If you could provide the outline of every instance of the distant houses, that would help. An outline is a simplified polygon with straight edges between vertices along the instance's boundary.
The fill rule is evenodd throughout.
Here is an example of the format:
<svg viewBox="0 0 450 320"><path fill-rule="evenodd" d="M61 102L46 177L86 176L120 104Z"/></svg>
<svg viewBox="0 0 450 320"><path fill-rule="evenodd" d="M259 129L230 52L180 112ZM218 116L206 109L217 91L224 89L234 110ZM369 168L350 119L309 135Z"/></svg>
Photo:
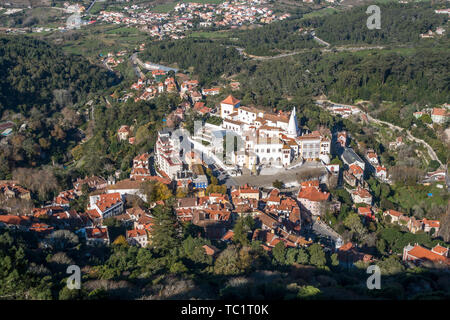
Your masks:
<svg viewBox="0 0 450 320"><path fill-rule="evenodd" d="M450 266L450 260L448 256L449 252L449 248L439 245L434 246L431 250L419 245L417 243L413 245L409 244L403 248L403 261L410 261L416 264L420 265L426 262L430 262L446 266Z"/></svg>
<svg viewBox="0 0 450 320"><path fill-rule="evenodd" d="M425 232L432 233L432 235L437 235L439 231L440 227L440 221L436 220L430 220L425 218L421 220L417 219L414 217L409 217L401 212L394 210L390 209L383 212L383 216L389 217L391 223L395 223L403 226L408 229L409 232L415 233L419 231L423 231Z"/></svg>

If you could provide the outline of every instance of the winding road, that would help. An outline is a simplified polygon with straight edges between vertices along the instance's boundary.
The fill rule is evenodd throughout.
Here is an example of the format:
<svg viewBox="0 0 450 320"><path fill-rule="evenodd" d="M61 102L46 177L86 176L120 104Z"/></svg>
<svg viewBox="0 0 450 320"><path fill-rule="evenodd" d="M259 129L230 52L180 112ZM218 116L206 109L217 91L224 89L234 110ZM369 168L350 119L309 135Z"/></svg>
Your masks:
<svg viewBox="0 0 450 320"><path fill-rule="evenodd" d="M405 130L407 134L408 138L417 143L423 144L426 148L431 159L435 160L439 163L442 168L444 166L437 156L435 152L430 145L423 140L418 138L414 137L409 130L399 127L388 122L383 121L375 118L366 113L366 115L369 121L372 121L376 123L386 125L391 129L395 129L400 131Z"/></svg>
<svg viewBox="0 0 450 320"><path fill-rule="evenodd" d="M278 59L304 53L310 52L313 49L303 49L291 52L279 54L274 56L257 56L246 53L243 48L235 47L240 53L240 54L245 56L253 60L261 61L265 61L269 60ZM380 50L385 48L382 46L371 46L349 47L343 47L345 46L337 47L333 47L331 48L327 46L328 47L319 49L323 52L331 52L334 50L339 51L337 52L348 51L353 52L365 50L373 50L375 49Z"/></svg>
<svg viewBox="0 0 450 320"><path fill-rule="evenodd" d="M427 150L429 155L432 160L436 160L440 165L443 169L444 166L438 157L433 149L428 143L421 139L414 137L409 130L395 125L391 123L377 119L373 117L357 106L356 106L361 112L367 116L368 120L375 123L384 125L388 126L391 130L396 130L401 131L405 130L409 139L417 143L424 145ZM327 102L331 104L335 104L345 106L349 106L344 104L340 103L333 102L329 100L320 100L326 102Z"/></svg>

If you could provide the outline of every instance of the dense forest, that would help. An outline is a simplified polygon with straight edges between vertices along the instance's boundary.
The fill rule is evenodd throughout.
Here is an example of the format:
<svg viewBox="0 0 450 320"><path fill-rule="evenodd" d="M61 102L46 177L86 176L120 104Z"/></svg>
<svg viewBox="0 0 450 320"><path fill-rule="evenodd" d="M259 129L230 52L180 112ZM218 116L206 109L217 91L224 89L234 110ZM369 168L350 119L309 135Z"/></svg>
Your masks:
<svg viewBox="0 0 450 320"><path fill-rule="evenodd" d="M0 179L11 178L12 170L17 167L26 166L37 166L51 162L55 163L67 161L66 150L80 140L82 136L77 127L83 123L83 115L78 112L79 106L100 91L104 90L118 82L115 75L98 66L93 65L82 57L65 54L61 49L45 42L25 37L0 37L0 68L2 72L0 76L0 111L1 119L13 121L16 125L14 136L0 146Z"/></svg>
<svg viewBox="0 0 450 320"><path fill-rule="evenodd" d="M319 37L333 44L353 44L360 43L373 44L402 43L415 42L420 39L419 35L430 30L435 30L446 23L447 17L444 15L434 14L434 6L429 2L424 2L409 4L402 4L393 2L388 4L379 4L381 11L381 29L377 29L371 30L366 27L366 22L369 15L366 12L367 6L360 6L355 8L348 12L343 12L319 18L313 18L304 24L314 27Z"/></svg>
<svg viewBox="0 0 450 320"><path fill-rule="evenodd" d="M415 42L420 39L419 35L426 32L430 29L434 31L436 28L445 24L447 20L446 16L433 13L436 6L428 2L405 4L391 2L387 4L378 4L381 10L381 29L375 29L371 30L367 28L366 23L369 14L366 13L367 6L359 6L347 11L321 17L312 18L306 21L304 25L314 27L318 36L324 40L333 44L354 44L358 43L373 44L402 43Z"/></svg>
<svg viewBox="0 0 450 320"><path fill-rule="evenodd" d="M237 32L233 35L233 41L229 42L245 49L246 53L248 54L260 56L273 55L279 53L280 51L304 49L309 49L319 47L318 43L314 41L310 33L304 34L299 30L302 26L301 20L288 20L269 24L259 28L253 28L248 30Z"/></svg>
<svg viewBox="0 0 450 320"><path fill-rule="evenodd" d="M332 99L342 102L352 102L357 99L381 101L380 100L398 101L404 103L443 103L449 100L450 85L448 77L443 70L447 69L450 55L448 50L438 50L424 48L415 50L410 54L404 54L400 51L367 51L360 53L351 53L345 52L330 54L313 51L287 58L260 63L249 63L245 73L242 77L244 90L253 103L271 106L276 106L283 97L308 94L317 95L323 93Z"/></svg>
<svg viewBox="0 0 450 320"><path fill-rule="evenodd" d="M431 30L435 31L437 27L445 25L447 20L447 16L435 14L434 9L438 7L428 2L421 3L403 4L392 3L379 4L381 11L382 28L378 30L371 30L366 27L366 21L369 16L366 12L367 6L358 6L352 9L339 11L314 17L295 18L241 31L235 31L225 43L230 43L246 49L246 53L260 56L273 55L282 51L314 48L320 46L312 39L311 31L315 29L315 34L332 45L353 44L400 44L413 43L420 40L420 34Z"/></svg>
<svg viewBox="0 0 450 320"><path fill-rule="evenodd" d="M2 72L0 79L0 114L6 109L16 112L28 112L34 107L44 113L57 111L63 107L77 102L88 95L88 93L98 91L114 84L115 80L114 75L99 67L93 65L82 57L66 54L60 49L45 42L24 37L1 37L0 42L0 68Z"/></svg>
<svg viewBox="0 0 450 320"><path fill-rule="evenodd" d="M240 65L243 60L238 51L234 48L221 45L209 40L183 39L184 40L158 42L149 44L140 58L144 61L150 61L156 63L177 64L179 68L187 70L199 76L199 80L203 83L211 81L219 77L223 74L228 75L240 72Z"/></svg>

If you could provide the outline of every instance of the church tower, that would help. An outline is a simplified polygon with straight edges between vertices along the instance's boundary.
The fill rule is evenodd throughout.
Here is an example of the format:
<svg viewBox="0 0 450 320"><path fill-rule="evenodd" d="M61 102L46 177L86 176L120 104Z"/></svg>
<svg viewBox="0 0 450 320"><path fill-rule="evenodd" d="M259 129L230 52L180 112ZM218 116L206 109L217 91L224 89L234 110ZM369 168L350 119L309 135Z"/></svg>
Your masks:
<svg viewBox="0 0 450 320"><path fill-rule="evenodd" d="M288 126L287 135L290 137L295 138L297 137L299 132L296 113L296 108L294 107L291 113Z"/></svg>

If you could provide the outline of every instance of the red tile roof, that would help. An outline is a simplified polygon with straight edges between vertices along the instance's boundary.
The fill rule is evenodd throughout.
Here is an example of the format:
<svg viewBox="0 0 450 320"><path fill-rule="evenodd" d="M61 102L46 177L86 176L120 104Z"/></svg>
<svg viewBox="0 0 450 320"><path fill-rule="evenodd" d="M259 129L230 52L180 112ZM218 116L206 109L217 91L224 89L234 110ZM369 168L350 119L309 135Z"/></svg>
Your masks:
<svg viewBox="0 0 450 320"><path fill-rule="evenodd" d="M432 247L432 251L436 252L437 253L442 255L449 251L449 249L445 247L441 246L439 244L437 245L433 248Z"/></svg>
<svg viewBox="0 0 450 320"><path fill-rule="evenodd" d="M371 195L368 190L364 189L360 187L357 188L357 189L352 192L355 195L357 195L362 198L370 198L371 196Z"/></svg>
<svg viewBox="0 0 450 320"><path fill-rule="evenodd" d="M425 218L422 220L424 224L428 225L432 228L439 228L440 226L440 221L438 220L429 220Z"/></svg>
<svg viewBox="0 0 450 320"><path fill-rule="evenodd" d="M444 262L449 263L449 259L439 254L433 252L419 245L415 245L412 249L408 251L408 255L409 255L415 258L423 260L427 260L437 262L441 261Z"/></svg>
<svg viewBox="0 0 450 320"><path fill-rule="evenodd" d="M370 215L371 213L371 209L368 207L359 207L358 209L358 213L362 215Z"/></svg>
<svg viewBox="0 0 450 320"><path fill-rule="evenodd" d="M387 214L394 216L399 217L403 215L404 215L404 214L400 212L395 210L390 209L386 211L386 215Z"/></svg>
<svg viewBox="0 0 450 320"><path fill-rule="evenodd" d="M127 238L134 238L140 236L145 236L146 234L146 230L144 229L133 229L131 230L127 230Z"/></svg>
<svg viewBox="0 0 450 320"><path fill-rule="evenodd" d="M327 201L330 195L328 192L322 192L316 188L314 187L303 187L305 188L301 188L299 192L297 197L300 199L306 199L310 201L316 201L314 202L321 201Z"/></svg>
<svg viewBox="0 0 450 320"><path fill-rule="evenodd" d="M89 239L107 239L109 238L108 233L108 228L106 227L89 227L91 228L86 228L86 237Z"/></svg>
<svg viewBox="0 0 450 320"><path fill-rule="evenodd" d="M379 166L377 166L376 171L378 173L382 171L387 171L385 167Z"/></svg>
<svg viewBox="0 0 450 320"><path fill-rule="evenodd" d="M447 110L442 108L433 108L432 115L443 116L447 116Z"/></svg>
<svg viewBox="0 0 450 320"><path fill-rule="evenodd" d="M233 105L233 106L240 102L241 101L235 98L231 95L230 94L227 98L222 101L222 103L226 104Z"/></svg>
<svg viewBox="0 0 450 320"><path fill-rule="evenodd" d="M223 236L221 240L225 241L227 240L231 240L233 238L234 234L234 232L232 230L228 230L224 236Z"/></svg>
<svg viewBox="0 0 450 320"><path fill-rule="evenodd" d="M349 170L351 171L353 175L362 175L364 171L363 170L361 167L355 164L353 164L349 166Z"/></svg>
<svg viewBox="0 0 450 320"><path fill-rule="evenodd" d="M101 194L99 199L97 200L96 204L99 209L103 212L116 205L121 202L122 202L122 199L120 193L111 193L107 194Z"/></svg>
<svg viewBox="0 0 450 320"><path fill-rule="evenodd" d="M203 245L203 249L204 249L206 254L211 256L217 253L218 251L219 253L219 249L212 245Z"/></svg>

